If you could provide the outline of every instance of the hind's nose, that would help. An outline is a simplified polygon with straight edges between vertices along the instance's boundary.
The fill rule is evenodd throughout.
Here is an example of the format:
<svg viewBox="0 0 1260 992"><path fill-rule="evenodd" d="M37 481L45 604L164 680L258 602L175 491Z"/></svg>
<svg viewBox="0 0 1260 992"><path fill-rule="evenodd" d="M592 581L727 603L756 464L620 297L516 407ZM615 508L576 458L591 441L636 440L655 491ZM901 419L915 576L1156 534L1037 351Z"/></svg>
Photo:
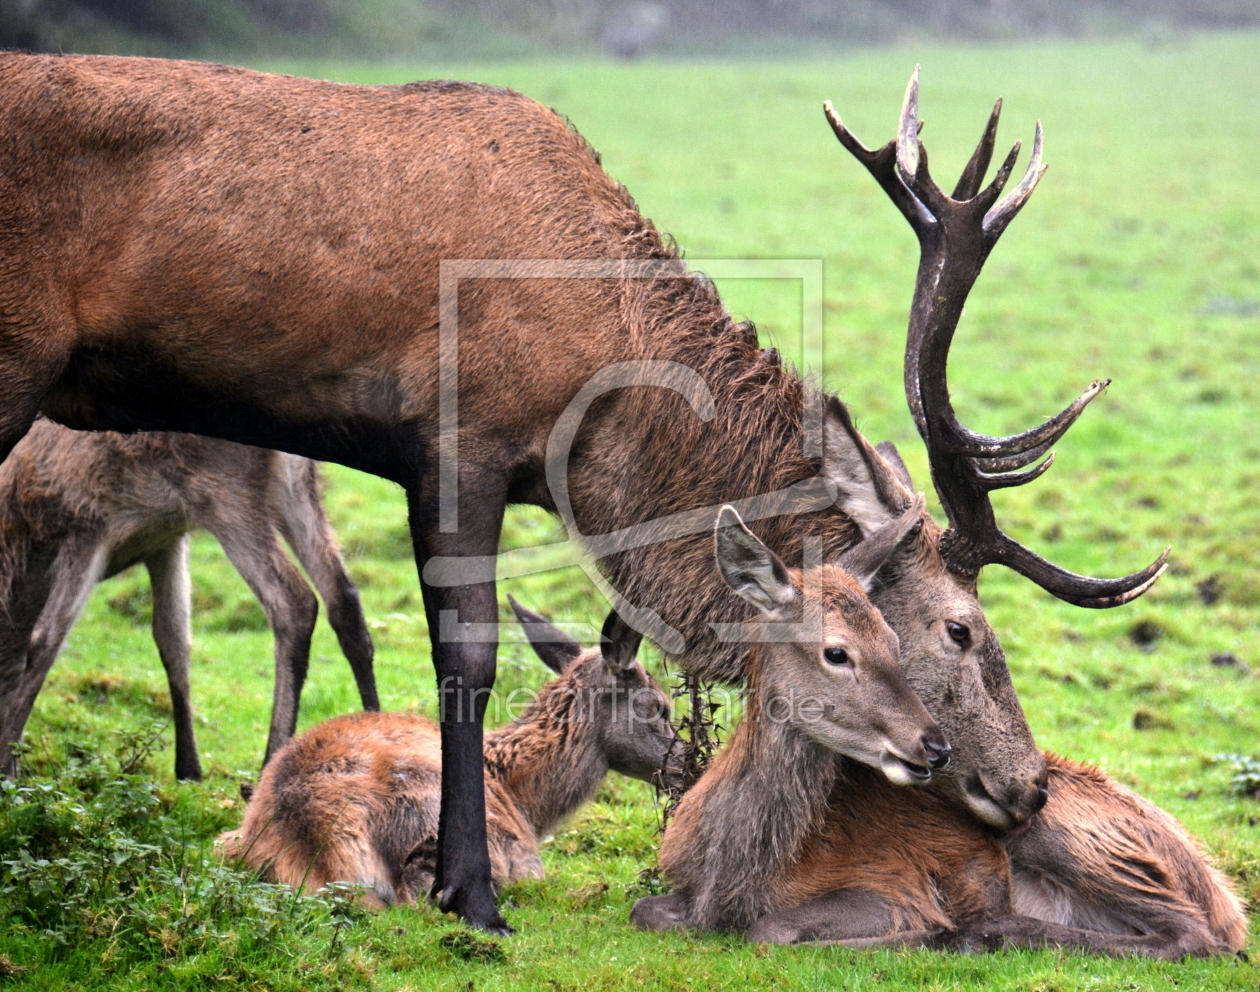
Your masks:
<svg viewBox="0 0 1260 992"><path fill-rule="evenodd" d="M950 745L942 740L938 741L927 738L923 740L923 748L928 758L929 765L934 769L938 770L946 767L950 759L951 749Z"/></svg>

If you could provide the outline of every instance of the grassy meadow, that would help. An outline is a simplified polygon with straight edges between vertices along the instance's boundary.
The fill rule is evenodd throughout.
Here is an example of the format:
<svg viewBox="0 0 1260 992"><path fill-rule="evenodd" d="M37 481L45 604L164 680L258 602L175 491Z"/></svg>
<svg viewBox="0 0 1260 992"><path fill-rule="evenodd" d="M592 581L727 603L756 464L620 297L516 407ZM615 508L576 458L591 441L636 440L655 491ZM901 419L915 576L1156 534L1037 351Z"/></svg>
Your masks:
<svg viewBox="0 0 1260 992"><path fill-rule="evenodd" d="M261 67L362 83L448 76L511 86L559 109L602 151L604 165L692 258L823 258L826 270L824 367L809 369L847 400L871 440L894 439L921 487L928 485L926 460L901 394L901 351L917 256L915 238L871 178L834 140L819 107L827 97L868 146L893 136L903 87L914 64L923 64L921 111L935 175L948 187L970 152L995 96L1006 97L999 148L1044 122L1049 173L986 265L953 348L952 389L962 421L988 433L1013 433L1059 410L1097 375L1115 379L1060 446L1056 466L1034 485L994 496L999 522L1017 539L1072 570L1111 576L1135 570L1171 543L1172 568L1143 600L1115 611L1080 611L995 566L981 577L982 602L1003 643L1029 720L1041 746L1097 765L1182 819L1253 900L1260 901L1260 801L1231 792L1231 755L1260 753L1260 506L1260 76L1260 34L1134 40L894 47L794 62L549 62L437 65L280 64ZM649 787L611 776L594 803L544 847L548 880L510 888L505 911L519 934L500 943L469 936L431 909L389 911L339 928L299 927L244 963L230 939L181 956L176 948L124 967L112 965L107 935L64 948L12 922L0 932L0 981L20 989L351 988L390 990L962 989L1035 990L1257 989L1260 968L1240 960L1175 963L1114 961L1047 952L976 956L755 947L725 936L642 935L627 924L631 900L649 891L659 811ZM194 686L206 783L175 786L169 750L150 758L159 796L197 845L239 817L238 780L255 776L265 739L271 692L271 640L258 608L213 541L196 539ZM147 627L147 577L133 571L98 588L40 698L28 730L33 768L54 768L67 748L109 750L110 734L168 717L165 681ZM379 480L329 465L326 500L369 614L386 707L435 711L436 700L401 491ZM756 321L766 342L800 355L801 288L792 282L727 280L720 285L732 311ZM600 622L606 606L577 568L505 582L501 591L561 620ZM350 671L321 619L301 713L304 727L357 706ZM500 651L501 688L541 684L548 674L523 643L506 643ZM558 524L534 510L512 511L505 548L563 538Z"/></svg>

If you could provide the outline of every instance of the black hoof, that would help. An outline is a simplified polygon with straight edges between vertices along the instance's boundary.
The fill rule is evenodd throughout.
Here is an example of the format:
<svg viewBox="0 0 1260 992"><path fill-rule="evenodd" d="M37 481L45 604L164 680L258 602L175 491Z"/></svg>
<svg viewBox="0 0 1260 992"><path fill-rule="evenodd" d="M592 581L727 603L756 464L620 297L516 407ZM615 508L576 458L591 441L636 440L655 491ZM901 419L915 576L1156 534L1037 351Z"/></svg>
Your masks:
<svg viewBox="0 0 1260 992"><path fill-rule="evenodd" d="M460 889L444 890L438 898L438 905L442 911L455 913L469 926L499 936L509 936L515 932L498 911L497 903L493 887L486 885L479 885Z"/></svg>

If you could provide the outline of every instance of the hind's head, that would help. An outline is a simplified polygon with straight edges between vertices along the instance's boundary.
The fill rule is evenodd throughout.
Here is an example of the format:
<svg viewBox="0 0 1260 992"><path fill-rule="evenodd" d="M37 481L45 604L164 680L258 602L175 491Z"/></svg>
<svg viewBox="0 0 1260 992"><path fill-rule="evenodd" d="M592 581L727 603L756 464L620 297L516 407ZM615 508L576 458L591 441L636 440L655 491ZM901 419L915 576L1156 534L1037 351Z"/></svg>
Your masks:
<svg viewBox="0 0 1260 992"><path fill-rule="evenodd" d="M641 636L612 613L606 618L600 647L586 648L542 615L530 611L509 597L510 603L538 656L559 676L544 687L534 705L544 708L552 718L586 722L595 736L599 752L611 770L668 788L676 788L681 780L680 740L671 722L669 698L636 658Z"/></svg>
<svg viewBox="0 0 1260 992"><path fill-rule="evenodd" d="M901 785L928 781L932 768L945 767L950 749L942 733L902 674L897 636L869 600L865 587L910 527L914 527L923 508L918 503L904 515L848 552L836 563L799 570L790 569L746 527L733 507L723 507L714 533L718 568L731 590L760 609L762 617L751 624L727 625L726 636L743 636L753 642L749 668L749 712L755 719L787 724L828 749L882 770L890 780Z"/></svg>

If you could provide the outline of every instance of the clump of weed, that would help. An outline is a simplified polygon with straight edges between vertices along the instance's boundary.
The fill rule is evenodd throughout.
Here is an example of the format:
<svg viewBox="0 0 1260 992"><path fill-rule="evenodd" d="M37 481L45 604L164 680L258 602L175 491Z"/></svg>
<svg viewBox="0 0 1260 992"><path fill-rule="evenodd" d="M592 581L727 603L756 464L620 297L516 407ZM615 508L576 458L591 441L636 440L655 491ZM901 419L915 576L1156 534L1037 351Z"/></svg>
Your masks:
<svg viewBox="0 0 1260 992"><path fill-rule="evenodd" d="M462 960L495 963L503 961L505 956L502 946L499 942L482 937L469 930L461 928L445 933L438 942L440 946Z"/></svg>
<svg viewBox="0 0 1260 992"><path fill-rule="evenodd" d="M1247 757L1237 753L1216 756L1216 760L1230 762L1233 775L1231 779L1231 787L1234 792L1260 800L1260 757Z"/></svg>
<svg viewBox="0 0 1260 992"><path fill-rule="evenodd" d="M329 962L303 977L305 987L343 988L357 983L361 967L341 967L347 935L362 913L355 893L338 889L309 898L283 886L264 883L243 866L224 862L211 851L212 838L234 818L214 796L200 789L168 789L140 772L160 745L161 724L118 734L113 754L100 747L67 748L65 762L46 777L0 782L0 912L19 945L6 965L19 969L70 962L102 977L123 973L177 973L193 983L232 973L269 988L293 964L295 944Z"/></svg>

